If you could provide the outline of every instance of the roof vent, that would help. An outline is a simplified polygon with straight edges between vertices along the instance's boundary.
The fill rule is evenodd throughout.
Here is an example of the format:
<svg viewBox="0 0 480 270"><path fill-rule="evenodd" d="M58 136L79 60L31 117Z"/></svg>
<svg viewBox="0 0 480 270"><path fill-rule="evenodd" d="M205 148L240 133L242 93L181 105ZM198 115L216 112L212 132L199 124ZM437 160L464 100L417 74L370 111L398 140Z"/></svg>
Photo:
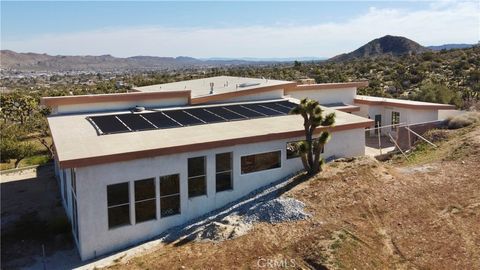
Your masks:
<svg viewBox="0 0 480 270"><path fill-rule="evenodd" d="M132 112L141 112L145 111L145 107L139 106L135 106L132 110Z"/></svg>

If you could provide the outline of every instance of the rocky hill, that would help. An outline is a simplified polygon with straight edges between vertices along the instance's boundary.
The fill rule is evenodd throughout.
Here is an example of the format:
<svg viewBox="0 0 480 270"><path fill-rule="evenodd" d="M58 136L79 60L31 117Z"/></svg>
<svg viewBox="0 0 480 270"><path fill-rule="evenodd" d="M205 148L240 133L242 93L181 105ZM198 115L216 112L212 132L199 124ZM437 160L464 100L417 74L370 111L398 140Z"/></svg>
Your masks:
<svg viewBox="0 0 480 270"><path fill-rule="evenodd" d="M9 50L0 50L0 65L2 69L12 69L26 71L96 71L100 72L111 71L157 70L192 68L219 67L245 65L260 65L271 64L267 61L223 60L203 60L184 56L172 57L137 56L125 58L114 57L110 55L90 56L62 56L60 55L54 56L46 54L30 53L19 53Z"/></svg>
<svg viewBox="0 0 480 270"><path fill-rule="evenodd" d="M372 58L389 55L395 56L408 55L425 52L431 50L427 48L422 46L414 41L404 37L387 35L386 36L373 40L364 45L352 52L338 55L328 60L335 61L346 61L355 59L368 58Z"/></svg>

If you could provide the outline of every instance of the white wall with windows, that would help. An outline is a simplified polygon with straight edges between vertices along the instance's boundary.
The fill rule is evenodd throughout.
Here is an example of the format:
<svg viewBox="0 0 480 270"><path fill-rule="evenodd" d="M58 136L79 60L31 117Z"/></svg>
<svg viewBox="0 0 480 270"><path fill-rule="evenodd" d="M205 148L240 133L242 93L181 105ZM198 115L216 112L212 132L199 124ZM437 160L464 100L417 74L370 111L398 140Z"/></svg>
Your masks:
<svg viewBox="0 0 480 270"><path fill-rule="evenodd" d="M193 152L85 167L76 168L76 197L78 208L79 248L82 260L88 259L121 249L155 237L167 229L216 209L247 194L256 189L293 174L302 169L301 158L286 159L287 142L301 140L301 137L264 142L240 145ZM364 130L358 129L335 132L331 140L325 148L325 156L346 157L364 155Z"/></svg>
<svg viewBox="0 0 480 270"><path fill-rule="evenodd" d="M438 110L419 110L415 109L405 108L390 106L383 106L360 104L355 104L360 107L360 111L356 112L353 112L353 114L374 120L376 115L380 115L381 121L381 126L387 126L391 125L395 122L392 116L397 115L399 116L398 121L401 124L412 124L425 122L434 121L438 120ZM382 128L382 134L386 135L389 133L395 134L395 128ZM374 135L375 130L371 130L369 134Z"/></svg>

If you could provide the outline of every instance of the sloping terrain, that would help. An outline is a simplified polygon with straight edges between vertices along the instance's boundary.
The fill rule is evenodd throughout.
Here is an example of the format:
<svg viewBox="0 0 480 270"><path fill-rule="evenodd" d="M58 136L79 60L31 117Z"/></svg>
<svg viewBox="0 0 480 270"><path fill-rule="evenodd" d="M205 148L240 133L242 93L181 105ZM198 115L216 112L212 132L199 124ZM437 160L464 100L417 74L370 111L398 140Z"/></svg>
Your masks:
<svg viewBox="0 0 480 270"><path fill-rule="evenodd" d="M362 58L371 58L388 55L396 56L414 54L424 52L431 49L424 47L417 43L405 37L386 35L386 36L379 38L373 40L362 46L354 51L336 56L328 60L337 61L345 61Z"/></svg>
<svg viewBox="0 0 480 270"><path fill-rule="evenodd" d="M156 247L137 257L126 260L118 259L112 268L117 269L261 269L289 268L322 269L480 269L480 170L480 126L451 131L447 131L447 139L436 143L440 146L436 149L422 148L421 152L415 153L408 162L400 159L390 163L381 163L368 157L351 161L333 162L327 166L326 171L309 180L298 184L281 196L294 198L305 203L305 210L312 216L305 220L271 224L263 222L258 223L245 235L221 242L177 241Z"/></svg>

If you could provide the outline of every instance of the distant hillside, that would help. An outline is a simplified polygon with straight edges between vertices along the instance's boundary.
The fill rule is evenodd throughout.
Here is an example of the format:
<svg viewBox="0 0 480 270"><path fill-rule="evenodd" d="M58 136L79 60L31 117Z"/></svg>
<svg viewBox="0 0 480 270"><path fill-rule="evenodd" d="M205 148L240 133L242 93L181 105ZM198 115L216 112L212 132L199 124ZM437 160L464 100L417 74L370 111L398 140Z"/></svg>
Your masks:
<svg viewBox="0 0 480 270"><path fill-rule="evenodd" d="M110 55L92 56L53 56L45 54L29 53L19 53L9 50L0 50L0 67L6 69L13 69L25 71L115 71L138 70L160 70L190 68L217 67L245 65L263 65L273 63L266 61L251 61L230 59L226 60L203 60L184 56L172 57L137 56L125 58L118 58Z"/></svg>
<svg viewBox="0 0 480 270"><path fill-rule="evenodd" d="M447 50L454 49L459 49L470 48L476 45L477 44L443 44L445 45L431 46L426 47L428 48L435 51Z"/></svg>
<svg viewBox="0 0 480 270"><path fill-rule="evenodd" d="M398 36L394 36L386 35L386 36L373 40L352 52L338 55L328 60L335 61L346 61L355 59L366 58L372 58L389 55L397 56L404 55L409 55L415 53L419 53L424 52L429 50L428 48L424 47L417 43L407 38Z"/></svg>

